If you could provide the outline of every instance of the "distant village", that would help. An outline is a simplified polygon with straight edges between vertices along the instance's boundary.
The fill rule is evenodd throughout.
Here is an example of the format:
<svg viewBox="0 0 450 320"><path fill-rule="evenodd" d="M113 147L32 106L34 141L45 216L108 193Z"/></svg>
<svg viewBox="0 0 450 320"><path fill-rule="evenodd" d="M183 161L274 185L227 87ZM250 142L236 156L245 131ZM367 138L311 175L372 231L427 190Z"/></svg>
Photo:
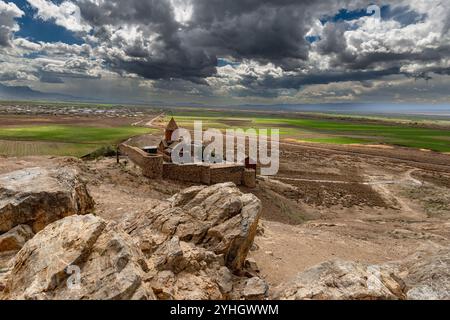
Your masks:
<svg viewBox="0 0 450 320"><path fill-rule="evenodd" d="M32 115L75 116L101 116L114 118L123 117L142 117L150 113L154 113L154 109L136 108L120 105L108 107L89 107L85 105L81 106L64 105L50 104L46 105L32 104L28 105L24 104L11 104L1 105L0 103L0 114L25 115Z"/></svg>

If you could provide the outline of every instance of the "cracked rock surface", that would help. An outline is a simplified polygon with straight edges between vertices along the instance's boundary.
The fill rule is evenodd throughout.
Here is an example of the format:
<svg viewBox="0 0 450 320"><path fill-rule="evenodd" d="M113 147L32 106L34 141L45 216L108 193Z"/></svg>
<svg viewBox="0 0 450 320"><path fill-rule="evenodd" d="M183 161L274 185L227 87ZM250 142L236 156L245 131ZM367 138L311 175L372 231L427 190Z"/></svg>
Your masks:
<svg viewBox="0 0 450 320"><path fill-rule="evenodd" d="M65 217L76 214L86 214L92 212L94 206L94 202L87 190L86 185L79 177L77 170L65 167L56 169L38 168L28 168L21 170L0 175L0 234L5 233L17 226L22 225L28 225L34 233L41 231L47 225Z"/></svg>

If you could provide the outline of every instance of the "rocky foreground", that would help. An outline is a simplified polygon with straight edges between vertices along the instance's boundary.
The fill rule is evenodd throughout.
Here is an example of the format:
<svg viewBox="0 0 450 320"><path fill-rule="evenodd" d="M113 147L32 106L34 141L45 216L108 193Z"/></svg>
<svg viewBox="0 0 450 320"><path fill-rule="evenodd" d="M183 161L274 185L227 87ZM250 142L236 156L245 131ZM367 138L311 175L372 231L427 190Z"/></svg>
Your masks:
<svg viewBox="0 0 450 320"><path fill-rule="evenodd" d="M256 273L257 267L247 257L259 228L258 223L262 208L260 200L252 194L244 194L234 185L229 183L210 186L197 186L186 189L165 201L155 201L155 205L145 211L128 214L120 222L107 221L95 215L95 204L76 168L63 167L55 169L33 168L0 175L0 262L9 257L7 263L0 265L0 299L265 299L269 298L282 299L450 299L450 249L441 248L435 252L420 252L405 261L376 266L352 262L336 261L326 262L299 275L294 279L275 288L269 288L266 282Z"/></svg>

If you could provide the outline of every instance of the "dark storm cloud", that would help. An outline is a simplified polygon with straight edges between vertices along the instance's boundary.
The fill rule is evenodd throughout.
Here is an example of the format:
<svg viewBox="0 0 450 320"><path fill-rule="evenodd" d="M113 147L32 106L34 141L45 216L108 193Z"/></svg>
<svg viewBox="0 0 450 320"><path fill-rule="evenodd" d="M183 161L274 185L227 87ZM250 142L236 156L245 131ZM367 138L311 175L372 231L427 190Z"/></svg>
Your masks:
<svg viewBox="0 0 450 320"><path fill-rule="evenodd" d="M307 60L309 44L304 38L307 31L307 24L312 18L310 6L314 1L269 1L249 0L239 1L235 0L227 1L214 1L201 0L195 2L194 19L193 26L187 32L187 37L195 44L209 47L215 54L230 55L237 59L255 59L280 65L289 70L296 65L295 60Z"/></svg>
<svg viewBox="0 0 450 320"><path fill-rule="evenodd" d="M183 41L180 35L181 26L175 19L173 9L168 0L149 0L145 1L139 0L126 1L122 0L105 1L98 5L86 0L79 1L81 15L90 25L95 27L93 35L100 41L100 45L107 47L103 56L106 64L114 70L134 73L148 79L168 79L173 78L192 79L198 81L215 73L215 67L217 63L216 57L208 54L202 47L193 47ZM129 30L123 30L128 26L134 28L135 37L129 37ZM119 50L107 50L114 47Z"/></svg>
<svg viewBox="0 0 450 320"><path fill-rule="evenodd" d="M391 68L391 69L372 71L354 71L348 72L344 71L338 72L324 72L312 74L299 75L295 75L279 77L268 76L261 80L258 80L252 77L246 77L242 82L246 88L237 90L235 94L242 97L247 96L254 96L254 95L271 98L279 96L280 90L289 89L298 90L307 85L317 85L344 82L352 82L354 81L361 82L363 86L370 87L373 85L367 81L375 80L394 75L402 74L399 68Z"/></svg>
<svg viewBox="0 0 450 320"><path fill-rule="evenodd" d="M335 54L339 55L342 60L345 56L345 52L347 48L347 42L344 36L345 32L350 29L350 25L345 22L340 22L336 23L329 23L325 25L321 38L317 44L317 50L320 54L325 55Z"/></svg>
<svg viewBox="0 0 450 320"><path fill-rule="evenodd" d="M177 25L173 18L173 11L169 1L161 0L116 0L100 1L97 3L87 0L79 0L77 3L80 9L81 14L84 20L92 26L113 25L130 23L131 22L145 25L150 24L153 26L159 26L160 31L176 31Z"/></svg>
<svg viewBox="0 0 450 320"><path fill-rule="evenodd" d="M287 76L280 78L267 77L261 82L261 86L266 87L299 89L302 86L314 84L324 84L340 82L356 81L363 82L361 81L373 80L392 75L400 74L400 68L392 68L390 69L375 71L363 71L341 72L326 72L315 74L311 74L303 76Z"/></svg>
<svg viewBox="0 0 450 320"><path fill-rule="evenodd" d="M412 50L408 52L399 53L393 52L375 52L368 54L363 54L355 57L353 60L349 61L341 60L345 63L345 67L355 70L362 70L370 68L376 65L393 65L400 66L406 63L410 64L414 62L425 63L440 61L449 57L450 55L450 46L444 46L440 48L428 48L416 53Z"/></svg>
<svg viewBox="0 0 450 320"><path fill-rule="evenodd" d="M324 13L354 1L308 0L301 1L295 0L200 0L192 1L192 16L185 25L176 20L174 9L168 0L115 0L96 3L88 0L77 1L83 19L94 28L94 36L100 41L99 45L120 50L105 50L103 58L108 66L116 70L134 73L149 79L163 79L178 78L199 81L204 78L215 75L219 57L230 56L238 60L251 59L266 63L270 62L287 70L293 70L301 65L307 59L310 45L305 39L305 35L318 10L323 10ZM120 33L124 26L134 26L135 37L128 37L127 32Z"/></svg>

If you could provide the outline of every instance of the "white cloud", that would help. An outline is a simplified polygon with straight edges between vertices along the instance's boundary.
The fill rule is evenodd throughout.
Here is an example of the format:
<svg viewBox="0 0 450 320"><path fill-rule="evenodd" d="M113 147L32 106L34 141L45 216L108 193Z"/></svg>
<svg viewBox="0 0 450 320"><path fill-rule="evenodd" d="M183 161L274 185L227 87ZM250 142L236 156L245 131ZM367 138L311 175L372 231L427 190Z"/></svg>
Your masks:
<svg viewBox="0 0 450 320"><path fill-rule="evenodd" d="M0 47L5 46L9 46L11 38L13 33L19 31L19 26L15 19L22 17L25 13L17 7L14 3L7 3L1 0L0 1Z"/></svg>
<svg viewBox="0 0 450 320"><path fill-rule="evenodd" d="M2 16L2 18L3 20L3 17L10 17L15 18L22 17L24 14L24 12L17 7L14 3L10 2L9 3L2 1L0 1L0 13ZM2 25L4 22L5 21L1 20Z"/></svg>
<svg viewBox="0 0 450 320"><path fill-rule="evenodd" d="M85 23L81 16L80 12L80 8L74 3L69 1L65 1L58 5L46 0L27 0L29 4L37 10L36 16L41 19L45 21L54 21L58 25L67 29L74 32L87 32L91 30L91 27Z"/></svg>

